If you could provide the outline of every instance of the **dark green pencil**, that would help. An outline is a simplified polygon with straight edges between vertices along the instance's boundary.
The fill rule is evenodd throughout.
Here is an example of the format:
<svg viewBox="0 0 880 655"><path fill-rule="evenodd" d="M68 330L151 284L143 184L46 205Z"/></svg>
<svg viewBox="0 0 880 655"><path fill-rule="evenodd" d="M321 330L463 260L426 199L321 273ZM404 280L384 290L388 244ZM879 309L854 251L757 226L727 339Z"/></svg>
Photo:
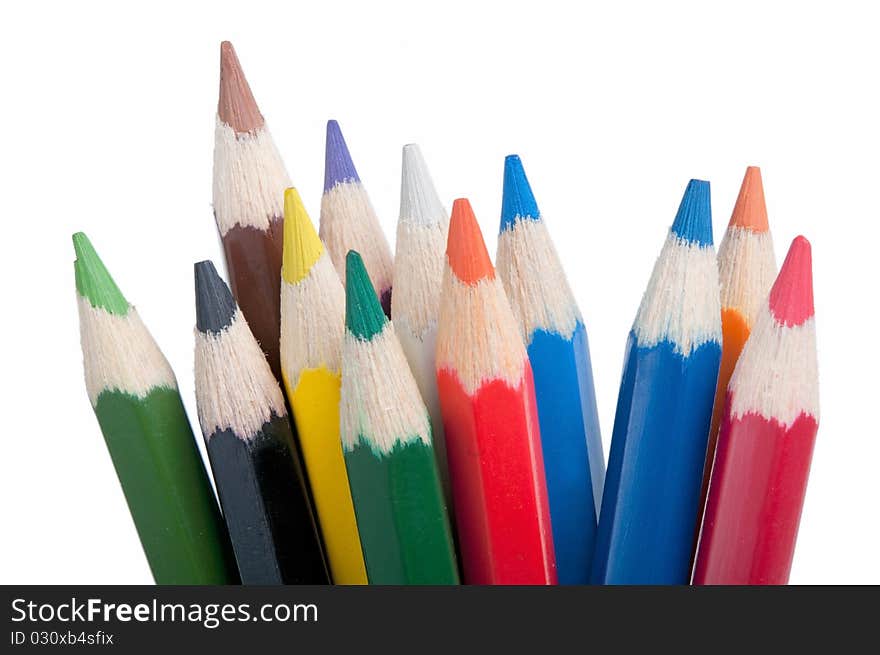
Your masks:
<svg viewBox="0 0 880 655"><path fill-rule="evenodd" d="M393 328L384 313L359 255L351 250L346 258L346 330L343 349L340 413L340 429L344 456L370 584L458 584L458 576L450 527L431 440L430 419Z"/></svg>

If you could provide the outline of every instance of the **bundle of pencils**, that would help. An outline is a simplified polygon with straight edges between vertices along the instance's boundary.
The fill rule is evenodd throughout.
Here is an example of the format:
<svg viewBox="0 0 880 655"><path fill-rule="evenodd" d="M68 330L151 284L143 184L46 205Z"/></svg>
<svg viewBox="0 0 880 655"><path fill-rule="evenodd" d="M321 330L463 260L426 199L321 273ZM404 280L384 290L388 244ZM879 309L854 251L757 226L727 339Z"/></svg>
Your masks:
<svg viewBox="0 0 880 655"><path fill-rule="evenodd" d="M818 391L810 244L796 237L777 278L760 169L747 168L717 259L714 253L709 182L689 181L628 335L607 466L603 454L586 322L518 155L505 158L496 272L470 204L459 198L448 215L417 145L404 145L395 258L336 121L328 121L319 225L317 231L291 182L230 42L222 42L214 153L213 207L229 274L228 287L209 260L196 264L195 386L198 415L219 500L212 493L170 366L82 233L74 234L76 284L87 390L154 577L163 584L245 583L458 584L780 584L788 581L818 423Z"/></svg>

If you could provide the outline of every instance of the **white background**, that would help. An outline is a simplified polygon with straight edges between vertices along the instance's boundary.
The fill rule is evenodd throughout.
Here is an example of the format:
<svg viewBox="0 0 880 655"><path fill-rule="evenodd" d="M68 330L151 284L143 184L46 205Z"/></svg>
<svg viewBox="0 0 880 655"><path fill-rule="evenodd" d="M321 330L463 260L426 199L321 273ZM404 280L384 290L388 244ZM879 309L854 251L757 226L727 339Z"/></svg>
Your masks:
<svg viewBox="0 0 880 655"><path fill-rule="evenodd" d="M769 3L603 3L603 8L572 2L335 2L216 2L197 10L188 3L57 3L19 3L5 6L0 24L0 127L0 216L3 222L2 411L0 583L150 583L150 575L84 389L69 234L84 229L173 364L191 419L195 420L192 377L193 261L221 256L211 210L211 172L220 39L231 39L288 167L316 221L322 187L325 120L337 118L390 239L398 209L400 145L419 142L444 199L469 196L493 253L500 208L503 155L520 153L590 330L603 436L608 448L625 339L656 256L689 177L711 179L716 243L723 234L746 164L761 165L778 260L798 232L813 240L820 364L822 416L791 581L797 583L880 583L878 500L877 359L877 186L880 182L877 76L880 49L874 16L848 1L775 10Z"/></svg>

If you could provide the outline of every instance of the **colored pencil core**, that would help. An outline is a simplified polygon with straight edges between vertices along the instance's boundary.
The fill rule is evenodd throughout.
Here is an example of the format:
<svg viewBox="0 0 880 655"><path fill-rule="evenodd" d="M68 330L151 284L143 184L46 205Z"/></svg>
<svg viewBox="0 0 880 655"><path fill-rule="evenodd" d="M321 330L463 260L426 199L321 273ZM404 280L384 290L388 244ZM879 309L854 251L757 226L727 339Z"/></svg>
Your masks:
<svg viewBox="0 0 880 655"><path fill-rule="evenodd" d="M450 222L447 246L447 258L452 271L460 281L466 284L473 285L485 278L494 279L495 272L472 208L468 200L464 198L459 198L454 201Z"/></svg>
<svg viewBox="0 0 880 655"><path fill-rule="evenodd" d="M94 249L88 237L82 232L77 232L72 237L76 258L74 265L76 286L79 294L88 300L93 307L104 309L111 314L122 316L127 314L130 306Z"/></svg>
<svg viewBox="0 0 880 655"><path fill-rule="evenodd" d="M713 245L711 210L710 197L710 182L692 179L688 184L672 226L672 232L682 240L702 246Z"/></svg>
<svg viewBox="0 0 880 655"><path fill-rule="evenodd" d="M810 243L804 236L798 236L793 241L777 278L770 293L769 302L770 310L778 322L786 326L799 326L814 315L811 249Z"/></svg>
<svg viewBox="0 0 880 655"><path fill-rule="evenodd" d="M540 212L519 156L515 155L508 155L505 159L501 223L500 231L511 228L515 222L517 218L539 220Z"/></svg>
<svg viewBox="0 0 880 655"><path fill-rule="evenodd" d="M259 110L232 44L228 41L223 41L221 45L220 88L218 106L218 114L221 120L230 126L239 134L253 132L264 125L264 119Z"/></svg>
<svg viewBox="0 0 880 655"><path fill-rule="evenodd" d="M198 301L196 305L197 327L200 332L217 334L231 324L236 312L236 304L229 289L220 277L213 263L209 259L194 264L195 292Z"/></svg>
<svg viewBox="0 0 880 655"><path fill-rule="evenodd" d="M736 226L749 229L755 232L765 232L769 231L769 225L761 174L759 167L749 166L746 171L729 224L731 226Z"/></svg>
<svg viewBox="0 0 880 655"><path fill-rule="evenodd" d="M346 258L346 327L352 334L360 339L369 340L381 331L388 320L376 295L360 254L355 251L349 251Z"/></svg>
<svg viewBox="0 0 880 655"><path fill-rule="evenodd" d="M326 136L324 189L325 193L338 184L346 182L360 182L360 180L337 120L330 120L327 124Z"/></svg>
<svg viewBox="0 0 880 655"><path fill-rule="evenodd" d="M282 272L283 279L288 283L295 284L306 276L324 251L321 241L303 205L300 195L296 189L291 187L286 190L284 196L284 238Z"/></svg>

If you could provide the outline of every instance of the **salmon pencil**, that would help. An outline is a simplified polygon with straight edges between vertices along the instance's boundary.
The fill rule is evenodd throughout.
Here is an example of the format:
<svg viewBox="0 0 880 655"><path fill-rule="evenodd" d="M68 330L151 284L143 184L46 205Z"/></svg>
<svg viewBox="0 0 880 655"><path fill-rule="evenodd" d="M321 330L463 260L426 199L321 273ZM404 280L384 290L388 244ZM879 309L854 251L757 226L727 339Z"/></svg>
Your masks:
<svg viewBox="0 0 880 655"><path fill-rule="evenodd" d="M464 578L466 584L556 584L557 576L533 379L528 357L504 290L495 273L473 211L465 198L454 202L450 223L437 338L436 368Z"/></svg>
<svg viewBox="0 0 880 655"><path fill-rule="evenodd" d="M760 168L752 166L747 168L729 224L718 251L718 260L723 337L722 352L706 455L700 499L698 525L702 522L703 512L728 385L735 366L756 317L776 276L776 264L772 239L769 227Z"/></svg>

